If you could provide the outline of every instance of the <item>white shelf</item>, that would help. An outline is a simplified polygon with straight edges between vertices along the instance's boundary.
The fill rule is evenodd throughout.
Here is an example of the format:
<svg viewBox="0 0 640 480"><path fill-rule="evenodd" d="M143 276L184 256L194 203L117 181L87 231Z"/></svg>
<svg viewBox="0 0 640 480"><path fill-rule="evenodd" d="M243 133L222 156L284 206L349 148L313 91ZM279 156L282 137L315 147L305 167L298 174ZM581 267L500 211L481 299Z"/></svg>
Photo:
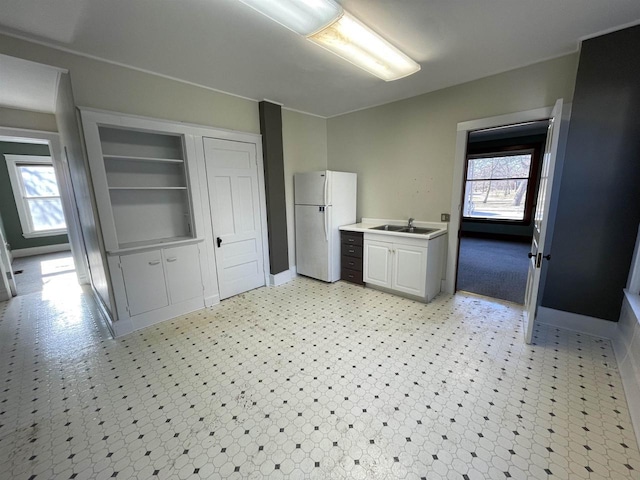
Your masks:
<svg viewBox="0 0 640 480"><path fill-rule="evenodd" d="M120 254L150 248L165 247L202 242L204 238L182 236L184 237L176 237L157 239L146 241L132 242L121 244L118 249L108 250L108 254Z"/></svg>
<svg viewBox="0 0 640 480"><path fill-rule="evenodd" d="M183 186L181 187L158 187L136 186L121 186L123 187L115 186L110 186L108 190L185 190L188 188Z"/></svg>
<svg viewBox="0 0 640 480"><path fill-rule="evenodd" d="M180 159L163 158L151 157L131 156L123 155L112 155L104 154L103 157L106 160L112 159L119 160L137 161L152 162L177 163L184 163L184 160Z"/></svg>

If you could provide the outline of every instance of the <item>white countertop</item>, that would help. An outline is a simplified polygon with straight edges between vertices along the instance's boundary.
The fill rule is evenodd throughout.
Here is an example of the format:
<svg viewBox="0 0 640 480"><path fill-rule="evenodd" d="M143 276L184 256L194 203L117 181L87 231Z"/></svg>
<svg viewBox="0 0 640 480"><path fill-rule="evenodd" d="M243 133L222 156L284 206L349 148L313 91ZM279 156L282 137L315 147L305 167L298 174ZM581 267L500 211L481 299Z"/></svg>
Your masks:
<svg viewBox="0 0 640 480"><path fill-rule="evenodd" d="M379 219L367 218L363 218L360 223L352 224L339 227L339 230L357 232L370 233L400 237L404 237L429 240L438 237L447 233L449 225L445 222L435 222L413 221L414 227L432 228L437 230L428 234L419 234L403 232L399 232L384 230L373 230L372 228L384 225L388 225L407 226L407 220L401 220Z"/></svg>

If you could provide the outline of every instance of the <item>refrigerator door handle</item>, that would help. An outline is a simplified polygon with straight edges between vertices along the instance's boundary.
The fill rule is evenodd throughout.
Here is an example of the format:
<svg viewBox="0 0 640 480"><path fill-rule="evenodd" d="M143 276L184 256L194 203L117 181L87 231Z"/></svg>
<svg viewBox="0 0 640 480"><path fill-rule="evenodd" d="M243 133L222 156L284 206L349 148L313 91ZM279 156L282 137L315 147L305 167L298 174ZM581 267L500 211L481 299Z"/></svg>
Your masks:
<svg viewBox="0 0 640 480"><path fill-rule="evenodd" d="M325 207L328 203L327 192L328 194L328 174L325 174L324 182L323 195L323 205L325 205Z"/></svg>
<svg viewBox="0 0 640 480"><path fill-rule="evenodd" d="M326 242L327 241L328 243L329 239L327 221L327 213L326 208L323 207L322 209L323 215L323 224Z"/></svg>

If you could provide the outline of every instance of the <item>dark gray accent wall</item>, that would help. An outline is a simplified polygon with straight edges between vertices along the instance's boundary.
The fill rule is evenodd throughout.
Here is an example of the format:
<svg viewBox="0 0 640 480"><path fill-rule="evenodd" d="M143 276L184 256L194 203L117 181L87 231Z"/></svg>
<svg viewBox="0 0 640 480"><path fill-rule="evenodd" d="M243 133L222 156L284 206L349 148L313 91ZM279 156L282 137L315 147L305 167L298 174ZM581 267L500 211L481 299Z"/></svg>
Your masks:
<svg viewBox="0 0 640 480"><path fill-rule="evenodd" d="M24 238L12 187L10 181L7 164L4 155L8 154L29 155L46 156L50 155L49 146L42 144L32 144L8 142L0 142L0 205L6 237L6 241L9 243L12 250L68 243L68 239L67 234L42 237L28 238Z"/></svg>
<svg viewBox="0 0 640 480"><path fill-rule="evenodd" d="M259 105L260 129L261 128L264 163L266 202L270 266L270 274L280 273L289 269L288 256L288 244L285 193L281 106L263 100Z"/></svg>
<svg viewBox="0 0 640 480"><path fill-rule="evenodd" d="M640 218L640 57L637 52L640 41L640 25L585 41L582 45L562 177L559 192L556 221L542 305L551 308L613 321L618 320Z"/></svg>

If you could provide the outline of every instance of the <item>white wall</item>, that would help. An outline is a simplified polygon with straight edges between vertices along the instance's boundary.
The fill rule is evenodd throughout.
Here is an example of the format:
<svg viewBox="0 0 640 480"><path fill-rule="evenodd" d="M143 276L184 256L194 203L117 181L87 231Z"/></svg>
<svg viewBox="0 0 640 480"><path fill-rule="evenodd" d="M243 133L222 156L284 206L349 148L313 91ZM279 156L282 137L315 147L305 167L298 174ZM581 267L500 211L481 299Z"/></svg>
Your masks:
<svg viewBox="0 0 640 480"><path fill-rule="evenodd" d="M301 172L323 170L327 169L327 123L326 119L321 118L290 111L282 110L285 188L287 211L287 221L289 262L290 268L296 264L295 257L294 191L293 174Z"/></svg>
<svg viewBox="0 0 640 480"><path fill-rule="evenodd" d="M108 271L95 204L92 187L88 180L88 167L84 153L78 125L76 119L76 114L72 88L68 74L61 74L56 106L56 118L59 131L61 148L68 162L70 174L82 231L82 237L84 241L85 252L74 252L74 259L77 265L80 259L75 256L80 253L85 254L89 269L92 285L109 311L113 313L113 297L110 286Z"/></svg>
<svg viewBox="0 0 640 480"><path fill-rule="evenodd" d="M365 217L405 219L411 217L421 220L440 221L440 213L448 213L450 209L457 123L551 105L561 96L568 102L572 99L577 67L578 54L573 54L401 101L329 119L327 124L328 138L328 165L330 169L358 172L358 218Z"/></svg>
<svg viewBox="0 0 640 480"><path fill-rule="evenodd" d="M36 130L53 132L57 131L55 116L49 113L34 112L9 108L4 107L0 107L0 126L6 127Z"/></svg>

